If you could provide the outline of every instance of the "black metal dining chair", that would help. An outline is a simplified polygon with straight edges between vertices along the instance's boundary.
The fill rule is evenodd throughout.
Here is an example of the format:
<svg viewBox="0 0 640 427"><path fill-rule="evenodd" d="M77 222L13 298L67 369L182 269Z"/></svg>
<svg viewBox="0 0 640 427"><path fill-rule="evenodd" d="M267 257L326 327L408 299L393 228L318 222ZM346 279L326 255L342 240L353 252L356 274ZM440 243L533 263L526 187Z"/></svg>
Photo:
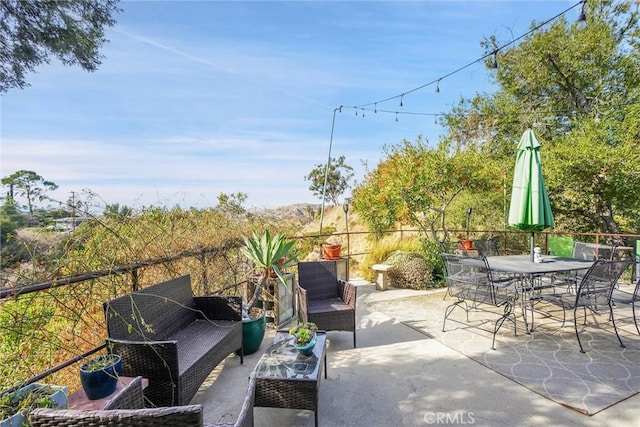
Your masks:
<svg viewBox="0 0 640 427"><path fill-rule="evenodd" d="M492 349L495 349L495 336L506 319L514 322L514 335L517 335L515 314L513 312L516 294L515 279L493 279L491 268L486 257L477 258L451 254L442 254L445 265L446 282L449 294L457 300L446 308L442 327L443 333L446 328L446 321L457 307L462 308L466 313L467 322L469 322L469 311L485 311L484 306L504 307L495 323L493 332Z"/></svg>
<svg viewBox="0 0 640 427"><path fill-rule="evenodd" d="M603 308L608 308L609 317L612 321L613 327L621 347L625 347L618 332L613 315L612 294L618 280L624 271L633 261L629 260L612 261L604 260L596 260L580 280L575 293L568 290L562 293L540 294L539 299L561 307L563 311L563 327L566 323L566 310L572 310L574 317L574 327L581 353L585 353L579 334L578 321L578 311L581 307L584 312L584 322L586 326L587 310L595 314L600 314Z"/></svg>

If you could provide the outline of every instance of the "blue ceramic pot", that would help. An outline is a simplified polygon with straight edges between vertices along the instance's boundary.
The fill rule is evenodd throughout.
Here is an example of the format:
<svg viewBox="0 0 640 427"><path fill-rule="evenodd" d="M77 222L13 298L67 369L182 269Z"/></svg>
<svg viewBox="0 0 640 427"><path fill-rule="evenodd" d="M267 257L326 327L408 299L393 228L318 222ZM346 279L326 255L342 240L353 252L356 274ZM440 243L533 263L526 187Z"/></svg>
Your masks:
<svg viewBox="0 0 640 427"><path fill-rule="evenodd" d="M312 338L307 344L303 345L299 345L294 343L294 348L300 353L307 356L311 355L313 352L313 350L317 340L317 339L315 332Z"/></svg>
<svg viewBox="0 0 640 427"><path fill-rule="evenodd" d="M93 370L90 368L91 360L81 366L80 371L81 384L89 400L95 400L103 398L111 394L116 390L118 377L122 372L122 360L120 355L112 355L116 357L116 361L110 365L98 370Z"/></svg>

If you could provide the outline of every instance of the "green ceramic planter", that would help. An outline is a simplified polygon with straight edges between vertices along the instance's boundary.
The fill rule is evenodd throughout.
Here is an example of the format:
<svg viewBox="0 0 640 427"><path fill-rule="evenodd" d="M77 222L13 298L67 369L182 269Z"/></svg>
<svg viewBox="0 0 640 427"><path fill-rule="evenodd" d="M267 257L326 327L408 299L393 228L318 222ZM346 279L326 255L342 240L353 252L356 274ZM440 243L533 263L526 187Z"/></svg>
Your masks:
<svg viewBox="0 0 640 427"><path fill-rule="evenodd" d="M262 309L261 316L249 319L243 319L243 355L249 355L255 353L259 348L263 340L265 333L266 322L265 321L265 313Z"/></svg>

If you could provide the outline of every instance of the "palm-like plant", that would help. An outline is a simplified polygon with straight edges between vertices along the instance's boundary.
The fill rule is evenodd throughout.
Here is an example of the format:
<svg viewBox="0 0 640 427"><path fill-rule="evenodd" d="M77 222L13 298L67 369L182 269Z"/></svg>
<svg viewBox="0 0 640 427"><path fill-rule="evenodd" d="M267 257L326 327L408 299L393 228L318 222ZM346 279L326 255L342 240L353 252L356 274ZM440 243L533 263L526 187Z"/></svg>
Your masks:
<svg viewBox="0 0 640 427"><path fill-rule="evenodd" d="M243 237L244 245L240 250L242 254L248 258L253 264L254 268L260 275L252 296L247 305L247 311L255 306L267 284L267 282L272 272L284 283L287 283L281 269L291 266L295 263L295 259L286 259L286 256L296 243L295 241L287 241L285 236L281 232L273 236L266 229L261 235L254 231L251 238L247 237Z"/></svg>

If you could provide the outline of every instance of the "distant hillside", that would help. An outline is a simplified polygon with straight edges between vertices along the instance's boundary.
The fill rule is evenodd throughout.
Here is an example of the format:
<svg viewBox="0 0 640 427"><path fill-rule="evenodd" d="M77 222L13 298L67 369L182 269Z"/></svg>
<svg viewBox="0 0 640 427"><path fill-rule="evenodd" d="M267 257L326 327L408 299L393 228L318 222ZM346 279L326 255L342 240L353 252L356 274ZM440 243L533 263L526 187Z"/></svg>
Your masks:
<svg viewBox="0 0 640 427"><path fill-rule="evenodd" d="M319 210L321 205L317 204L298 203L296 204L287 205L269 209L260 209L255 211L256 214L271 217L278 220L285 220L297 225L303 226L313 221L313 214Z"/></svg>

